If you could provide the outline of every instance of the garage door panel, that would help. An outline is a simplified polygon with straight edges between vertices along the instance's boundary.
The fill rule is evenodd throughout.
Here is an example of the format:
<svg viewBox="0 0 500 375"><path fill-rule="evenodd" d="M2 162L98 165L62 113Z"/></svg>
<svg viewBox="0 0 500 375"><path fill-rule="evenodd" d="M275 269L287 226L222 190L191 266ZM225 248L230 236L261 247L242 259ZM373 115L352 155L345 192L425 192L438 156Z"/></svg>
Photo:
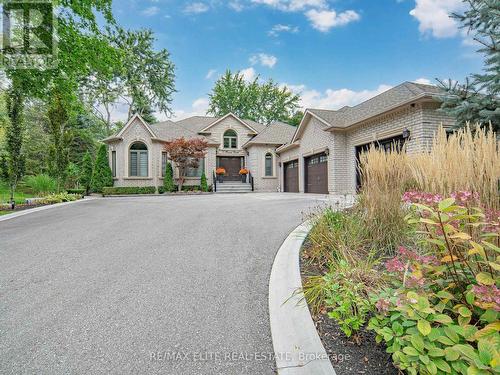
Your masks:
<svg viewBox="0 0 500 375"><path fill-rule="evenodd" d="M299 192L299 175L298 160L294 160L286 163L284 163L284 192Z"/></svg>
<svg viewBox="0 0 500 375"><path fill-rule="evenodd" d="M309 193L328 194L328 159L326 154L322 153L311 156L305 159L305 192Z"/></svg>

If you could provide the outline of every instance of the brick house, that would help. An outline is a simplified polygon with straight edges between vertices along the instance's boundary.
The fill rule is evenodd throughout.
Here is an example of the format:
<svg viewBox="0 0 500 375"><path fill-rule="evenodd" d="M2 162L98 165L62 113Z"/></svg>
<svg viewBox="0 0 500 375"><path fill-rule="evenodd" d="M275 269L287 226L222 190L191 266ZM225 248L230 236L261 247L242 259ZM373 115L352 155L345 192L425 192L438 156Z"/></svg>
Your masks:
<svg viewBox="0 0 500 375"><path fill-rule="evenodd" d="M187 185L199 185L201 174L205 172L209 185L213 184L213 171L219 166L226 168L225 183L218 186L239 191L251 190L250 178L243 184L238 174L241 167L245 167L250 170L255 191L277 191L331 194L354 194L357 188L357 160L359 153L374 143L382 147L389 147L395 142L406 145L408 153L420 150L431 140L436 129L441 125L448 127L453 125L453 119L437 111L440 105L436 98L441 92L435 86L406 82L353 107L345 107L338 110L307 109L299 126L295 127L279 122L265 125L230 114L220 118L197 116L174 122L168 121L148 125L139 115L133 116L119 133L104 140L109 146L109 158L115 181L115 186L161 186L168 156L163 150L163 142L181 137L189 138L198 137L206 139L209 144L205 158L201 160L199 169L188 170Z"/></svg>

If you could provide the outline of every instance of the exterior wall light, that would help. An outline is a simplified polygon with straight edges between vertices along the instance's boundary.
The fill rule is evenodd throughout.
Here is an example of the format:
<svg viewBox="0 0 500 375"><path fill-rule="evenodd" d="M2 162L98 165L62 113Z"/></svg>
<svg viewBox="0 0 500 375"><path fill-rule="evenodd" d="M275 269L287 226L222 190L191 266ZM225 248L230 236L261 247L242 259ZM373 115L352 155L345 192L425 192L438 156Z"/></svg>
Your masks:
<svg viewBox="0 0 500 375"><path fill-rule="evenodd" d="M408 128L404 128L403 133L402 131L402 136L405 140L409 139L409 138L411 134L410 130Z"/></svg>

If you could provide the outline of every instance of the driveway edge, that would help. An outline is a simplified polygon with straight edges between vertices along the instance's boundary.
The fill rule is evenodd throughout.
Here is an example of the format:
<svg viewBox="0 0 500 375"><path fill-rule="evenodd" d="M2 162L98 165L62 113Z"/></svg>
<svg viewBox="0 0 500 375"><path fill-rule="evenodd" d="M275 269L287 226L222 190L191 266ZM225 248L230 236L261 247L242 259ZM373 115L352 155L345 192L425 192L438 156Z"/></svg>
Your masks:
<svg viewBox="0 0 500 375"><path fill-rule="evenodd" d="M5 221L12 219L32 213L46 210L54 208L61 207L66 205L73 204L96 199L100 199L98 198L91 197L87 197L75 201L58 203L50 205L47 205L30 209L28 209L13 213L0 216L0 222Z"/></svg>
<svg viewBox="0 0 500 375"><path fill-rule="evenodd" d="M278 375L305 375L309 374L322 375L332 375L336 374L317 332L306 302L302 294L297 292L302 286L299 259L300 249L312 226L312 222L309 220L298 226L285 240L278 251L272 267L269 285L269 308L271 332Z"/></svg>

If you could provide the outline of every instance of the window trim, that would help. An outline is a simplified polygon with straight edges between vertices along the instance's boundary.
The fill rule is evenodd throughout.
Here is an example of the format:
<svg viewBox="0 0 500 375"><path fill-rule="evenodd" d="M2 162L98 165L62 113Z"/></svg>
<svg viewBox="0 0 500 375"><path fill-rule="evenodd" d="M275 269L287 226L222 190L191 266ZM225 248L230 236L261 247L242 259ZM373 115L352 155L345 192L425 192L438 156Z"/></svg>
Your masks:
<svg viewBox="0 0 500 375"><path fill-rule="evenodd" d="M268 178L275 177L274 155L272 152L268 151L264 154L264 173L263 177ZM267 172L267 166L268 156L270 156L270 158L271 166L270 164L271 170L271 174L268 175Z"/></svg>
<svg viewBox="0 0 500 375"><path fill-rule="evenodd" d="M238 149L238 133L233 129L231 128L224 131L222 137L222 148L225 149L231 150ZM229 147L226 147L225 140L226 142L226 137L229 141ZM227 135L225 134L229 132L231 132L235 134L233 135ZM234 141L234 147L231 147L231 146L233 142L231 141Z"/></svg>
<svg viewBox="0 0 500 375"><path fill-rule="evenodd" d="M148 145L144 141L140 140L136 140L131 143L128 148L128 177L134 179L146 179L150 178L150 151ZM140 174L140 163L141 157L140 155L145 153L146 157L146 175L142 176ZM132 153L137 154L136 164L137 171L137 175L132 175ZM140 144L144 145L145 149L132 150L132 147L136 144Z"/></svg>
<svg viewBox="0 0 500 375"><path fill-rule="evenodd" d="M118 177L117 176L116 152L117 151L113 150L111 152L111 165L113 179L114 178Z"/></svg>

